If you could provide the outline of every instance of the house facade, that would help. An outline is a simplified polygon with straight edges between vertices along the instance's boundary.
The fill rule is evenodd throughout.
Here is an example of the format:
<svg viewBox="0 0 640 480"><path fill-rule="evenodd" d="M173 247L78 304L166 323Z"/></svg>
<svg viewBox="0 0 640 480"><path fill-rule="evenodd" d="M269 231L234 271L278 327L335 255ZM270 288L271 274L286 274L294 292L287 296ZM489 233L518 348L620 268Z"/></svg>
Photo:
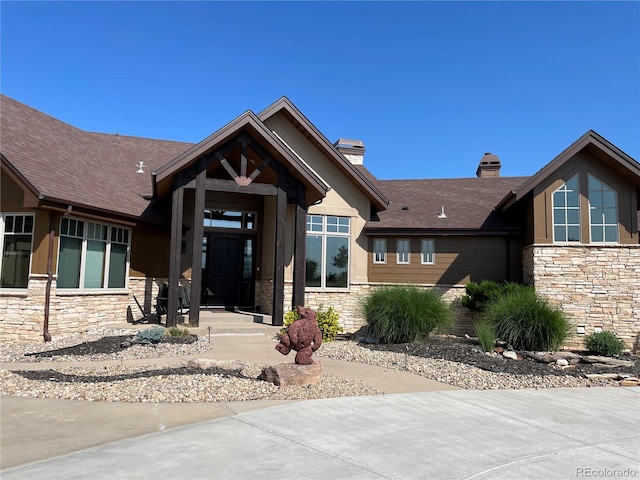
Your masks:
<svg viewBox="0 0 640 480"><path fill-rule="evenodd" d="M0 338L33 338L119 323L137 312L136 299L145 310L151 310L166 283L167 325L179 322L182 287L190 293L189 325L197 325L201 309L235 309L267 313L280 325L284 313L295 305L335 307L346 330L355 330L364 323L357 310L361 297L380 284L411 283L437 289L452 302L462 296L467 281L508 280L529 283L568 313L579 332L590 333L599 329L615 330L631 348L637 347L640 318L640 248L638 237L640 164L591 130L531 177L500 177L500 160L495 154L482 155L475 178L379 181L364 165L365 146L359 141L341 139L333 144L285 97L259 113L245 112L196 145L83 131L2 95L0 246L2 250L0 297ZM459 333L470 326L462 319L457 326Z"/></svg>

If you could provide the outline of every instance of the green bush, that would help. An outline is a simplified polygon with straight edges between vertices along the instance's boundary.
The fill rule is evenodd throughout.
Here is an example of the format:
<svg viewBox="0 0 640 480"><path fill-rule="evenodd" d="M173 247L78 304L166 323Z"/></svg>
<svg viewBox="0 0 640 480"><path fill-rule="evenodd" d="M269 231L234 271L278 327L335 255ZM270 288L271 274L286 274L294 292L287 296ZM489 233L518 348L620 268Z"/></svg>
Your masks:
<svg viewBox="0 0 640 480"><path fill-rule="evenodd" d="M177 338L186 338L190 336L190 332L187 328L183 328L171 327L166 331L166 335L169 336Z"/></svg>
<svg viewBox="0 0 640 480"><path fill-rule="evenodd" d="M316 320L321 332L322 332L323 342L334 341L338 334L343 332L343 328L339 325L339 316L332 307L325 311L323 309L323 305L320 305L316 312L317 314ZM283 328L280 333L283 334L287 332L290 325L296 320L300 318L299 313L295 309L286 313L283 318Z"/></svg>
<svg viewBox="0 0 640 480"><path fill-rule="evenodd" d="M597 355L608 356L608 357L620 355L623 351L625 347L624 342L617 337L614 333L607 331L603 331L587 335L584 339L584 344L589 351Z"/></svg>
<svg viewBox="0 0 640 480"><path fill-rule="evenodd" d="M461 304L468 309L472 311L481 312L485 311L489 304L511 291L517 290L520 285L512 282L497 282L484 280L479 283L473 282L467 283L465 287L466 294L461 299Z"/></svg>
<svg viewBox="0 0 640 480"><path fill-rule="evenodd" d="M138 331L134 340L135 343L150 343L155 344L160 342L165 335L165 329L157 326L146 330L142 330Z"/></svg>
<svg viewBox="0 0 640 480"><path fill-rule="evenodd" d="M496 337L495 330L491 324L485 321L474 324L474 329L482 348L484 352L492 352L495 345Z"/></svg>
<svg viewBox="0 0 640 480"><path fill-rule="evenodd" d="M421 337L427 337L436 327L443 327L451 323L453 316L453 311L450 305L442 300L438 294L431 290L427 290L410 285L399 285L378 288L363 298L361 305L361 311L368 324L367 329L369 334L376 338L382 343L405 343L414 341Z"/></svg>
<svg viewBox="0 0 640 480"><path fill-rule="evenodd" d="M489 303L484 313L484 319L492 325L498 338L508 343L516 350L550 351L557 350L568 337L571 331L571 324L560 310L551 306L547 301L538 297L533 287L520 285L516 288L512 288L503 296Z"/></svg>

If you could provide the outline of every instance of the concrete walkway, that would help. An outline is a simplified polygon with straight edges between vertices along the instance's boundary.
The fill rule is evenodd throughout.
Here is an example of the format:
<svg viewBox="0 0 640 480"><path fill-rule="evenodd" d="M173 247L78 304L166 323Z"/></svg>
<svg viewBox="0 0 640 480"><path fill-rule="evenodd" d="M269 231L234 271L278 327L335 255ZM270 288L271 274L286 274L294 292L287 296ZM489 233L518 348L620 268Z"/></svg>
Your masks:
<svg viewBox="0 0 640 480"><path fill-rule="evenodd" d="M72 478L111 479L222 479L447 478L640 478L640 389L619 387L508 391L465 391L415 375L347 362L321 359L325 373L355 379L380 389L386 395L291 402L262 401L196 404L134 404L3 397L1 401L1 427L2 479L55 479ZM228 335L219 323L212 335L213 350L197 357L276 363L292 360L274 351L271 336L278 329L266 325L244 326L240 334Z"/></svg>

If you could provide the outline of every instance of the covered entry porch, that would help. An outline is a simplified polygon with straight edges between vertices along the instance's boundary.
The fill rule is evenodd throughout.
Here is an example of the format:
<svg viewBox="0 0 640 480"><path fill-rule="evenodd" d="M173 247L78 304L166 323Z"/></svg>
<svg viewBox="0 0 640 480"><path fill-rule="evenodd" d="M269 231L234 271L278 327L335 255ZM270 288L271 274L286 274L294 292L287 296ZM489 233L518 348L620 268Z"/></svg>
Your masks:
<svg viewBox="0 0 640 480"><path fill-rule="evenodd" d="M171 217L167 311L167 326L176 326L179 306L179 286L184 285L190 289L189 325L199 326L201 311L208 308L260 310L271 314L273 325L282 325L285 306L304 305L306 217L308 205L322 201L328 188L308 166L250 112L246 113L155 172L155 197L164 204ZM292 266L293 294L285 300L285 268L288 264Z"/></svg>

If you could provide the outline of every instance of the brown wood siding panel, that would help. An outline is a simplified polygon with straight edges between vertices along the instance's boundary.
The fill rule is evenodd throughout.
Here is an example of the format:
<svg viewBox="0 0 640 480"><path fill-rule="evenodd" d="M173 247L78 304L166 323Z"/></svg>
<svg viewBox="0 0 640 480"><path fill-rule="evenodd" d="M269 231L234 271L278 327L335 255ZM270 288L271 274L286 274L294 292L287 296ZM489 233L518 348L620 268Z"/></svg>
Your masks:
<svg viewBox="0 0 640 480"><path fill-rule="evenodd" d="M130 276L137 277L156 277L167 278L169 273L169 261L170 233L166 232L135 228L132 233L131 253L130 262Z"/></svg>
<svg viewBox="0 0 640 480"><path fill-rule="evenodd" d="M34 227L34 232L32 250L31 274L47 274L49 247L50 219L50 213L43 211L36 211ZM54 240L52 256L52 271L56 272L57 254L57 236Z"/></svg>
<svg viewBox="0 0 640 480"><path fill-rule="evenodd" d="M396 239L401 237L387 237L387 264L373 264L373 254L369 254L369 281L376 283L417 283L454 285L486 279L491 280L507 280L507 257L506 240L502 237L481 237L475 236L453 237L440 237L426 236L411 238L411 264L396 264ZM433 238L435 242L435 265L421 265L420 260L421 238ZM511 275L518 271L518 266L511 265ZM373 238L370 238L370 252L373 246Z"/></svg>

